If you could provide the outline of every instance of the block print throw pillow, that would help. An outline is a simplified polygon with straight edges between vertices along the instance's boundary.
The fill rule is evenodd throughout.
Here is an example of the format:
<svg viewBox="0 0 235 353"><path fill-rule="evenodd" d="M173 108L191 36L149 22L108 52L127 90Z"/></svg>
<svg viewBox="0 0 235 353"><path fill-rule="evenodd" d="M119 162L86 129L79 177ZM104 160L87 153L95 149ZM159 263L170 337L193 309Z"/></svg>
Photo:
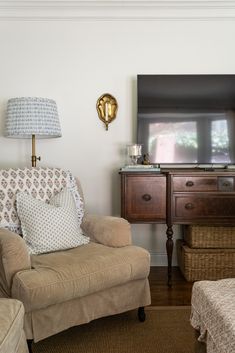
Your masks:
<svg viewBox="0 0 235 353"><path fill-rule="evenodd" d="M18 192L25 192L37 199L41 200L48 203L51 197L55 196L58 193L64 188L67 187L73 195L77 209L77 214L81 225L84 214L84 201L79 192L76 180L70 171L65 171L59 168L35 167L30 168L23 168L0 170L0 228L6 228L21 235L22 235L22 232L19 219L16 208L16 196Z"/></svg>
<svg viewBox="0 0 235 353"><path fill-rule="evenodd" d="M21 224L22 232L28 248L31 254L38 254L73 248L89 242L89 238L83 235L78 218L75 202L73 196L68 188L64 188L61 192L51 198L48 203L46 203L33 197L25 192L19 192L16 197L17 203L17 211Z"/></svg>

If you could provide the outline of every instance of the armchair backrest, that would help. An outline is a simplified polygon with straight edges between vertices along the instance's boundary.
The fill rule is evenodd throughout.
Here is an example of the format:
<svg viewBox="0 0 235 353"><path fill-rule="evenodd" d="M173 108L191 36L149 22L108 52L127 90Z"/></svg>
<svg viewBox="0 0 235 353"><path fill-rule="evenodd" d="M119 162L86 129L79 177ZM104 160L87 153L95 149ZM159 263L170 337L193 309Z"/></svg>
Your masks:
<svg viewBox="0 0 235 353"><path fill-rule="evenodd" d="M36 198L46 202L48 202L50 198L58 193L62 188L67 187L70 189L74 197L80 220L81 222L84 211L84 205L80 183L78 182L80 190L78 192L77 184L75 179L70 172L57 168L27 168L17 169L0 170L0 228L7 228L12 231L21 234L20 223L16 209L16 194L20 191L24 191Z"/></svg>

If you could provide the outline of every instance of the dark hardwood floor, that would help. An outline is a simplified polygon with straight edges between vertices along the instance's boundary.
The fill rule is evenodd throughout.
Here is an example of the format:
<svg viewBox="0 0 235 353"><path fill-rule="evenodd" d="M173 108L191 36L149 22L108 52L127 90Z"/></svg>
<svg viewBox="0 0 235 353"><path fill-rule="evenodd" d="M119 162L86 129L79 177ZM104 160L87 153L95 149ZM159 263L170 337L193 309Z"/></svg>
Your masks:
<svg viewBox="0 0 235 353"><path fill-rule="evenodd" d="M151 267L149 279L150 285L152 302L151 305L154 306L173 306L190 305L191 299L191 291L193 283L188 282L185 280L178 267L172 267L172 286L170 289L167 284L167 267Z"/></svg>

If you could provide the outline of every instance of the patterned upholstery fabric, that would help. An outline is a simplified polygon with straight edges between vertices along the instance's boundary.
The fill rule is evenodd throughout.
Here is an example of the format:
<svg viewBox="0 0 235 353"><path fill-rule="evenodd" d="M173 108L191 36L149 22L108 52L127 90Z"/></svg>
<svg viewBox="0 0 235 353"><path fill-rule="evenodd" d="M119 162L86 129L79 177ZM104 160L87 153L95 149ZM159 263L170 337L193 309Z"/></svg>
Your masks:
<svg viewBox="0 0 235 353"><path fill-rule="evenodd" d="M72 194L68 188L64 188L62 191L50 199L49 204L36 199L30 195L28 195L24 192L17 193L17 210L21 223L22 232L30 253L33 254L37 254L73 248L89 242L89 238L82 235L82 232L78 221L75 203Z"/></svg>
<svg viewBox="0 0 235 353"><path fill-rule="evenodd" d="M60 192L63 187L68 187L72 193L75 200L79 222L81 224L84 213L83 201L78 192L75 179L70 172L57 168L25 168L23 169L16 169L0 170L0 227L7 228L12 231L21 234L20 222L16 210L16 194L21 191L24 191L35 198L49 203L50 198Z"/></svg>
<svg viewBox="0 0 235 353"><path fill-rule="evenodd" d="M200 331L199 341L204 341L207 345L207 353L235 353L235 278L230 278L216 281L200 281L194 283L192 291L192 304L191 325L196 329Z"/></svg>

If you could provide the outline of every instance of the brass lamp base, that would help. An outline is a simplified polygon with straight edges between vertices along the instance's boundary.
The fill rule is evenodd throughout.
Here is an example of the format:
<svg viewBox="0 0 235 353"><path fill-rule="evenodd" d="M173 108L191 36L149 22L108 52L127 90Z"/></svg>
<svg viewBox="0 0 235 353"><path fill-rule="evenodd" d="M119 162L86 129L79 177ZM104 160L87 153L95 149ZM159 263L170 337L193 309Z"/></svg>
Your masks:
<svg viewBox="0 0 235 353"><path fill-rule="evenodd" d="M36 163L38 159L39 162L41 159L41 157L37 157L34 155L31 156L32 167L36 167Z"/></svg>
<svg viewBox="0 0 235 353"><path fill-rule="evenodd" d="M32 135L32 155L31 157L32 167L36 167L37 160L39 160L40 162L41 158L42 157L37 157L36 155L35 148L36 150L35 145L35 135Z"/></svg>

